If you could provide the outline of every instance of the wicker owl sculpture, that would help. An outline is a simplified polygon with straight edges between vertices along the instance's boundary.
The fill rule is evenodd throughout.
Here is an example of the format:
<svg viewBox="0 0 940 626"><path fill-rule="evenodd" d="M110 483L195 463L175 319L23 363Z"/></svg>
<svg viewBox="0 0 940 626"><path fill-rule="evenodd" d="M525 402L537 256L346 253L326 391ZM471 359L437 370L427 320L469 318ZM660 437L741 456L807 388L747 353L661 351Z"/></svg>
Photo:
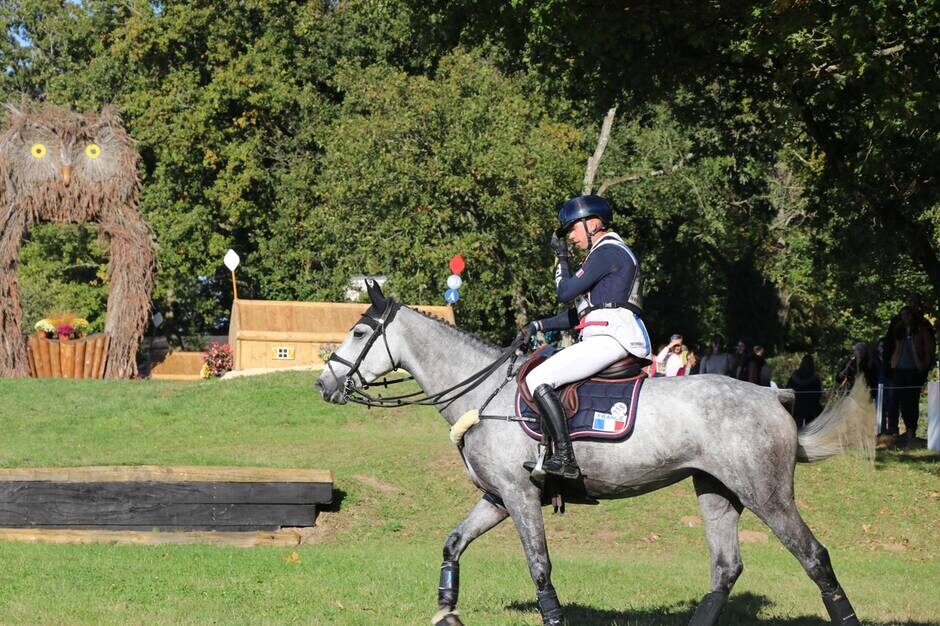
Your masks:
<svg viewBox="0 0 940 626"><path fill-rule="evenodd" d="M29 375L26 348L21 332L22 312L19 298L17 272L21 243L26 229L35 222L78 223L97 223L100 241L108 248L110 256L108 271L109 292L105 331L112 338L105 373L107 378L128 378L137 374L136 353L148 319L155 274L155 246L152 232L138 211L140 181L137 168L139 157L114 108L106 107L98 114L81 114L49 105L8 105L0 139L0 377L21 377Z"/></svg>

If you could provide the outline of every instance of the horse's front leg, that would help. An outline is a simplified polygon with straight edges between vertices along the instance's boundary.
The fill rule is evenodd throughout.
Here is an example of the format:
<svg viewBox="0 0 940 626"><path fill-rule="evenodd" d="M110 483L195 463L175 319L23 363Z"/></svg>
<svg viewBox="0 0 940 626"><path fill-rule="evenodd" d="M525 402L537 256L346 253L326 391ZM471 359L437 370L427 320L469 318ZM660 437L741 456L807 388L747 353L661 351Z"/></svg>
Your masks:
<svg viewBox="0 0 940 626"><path fill-rule="evenodd" d="M507 510L494 498L487 495L482 498L458 527L448 536L443 549L443 559L438 590L438 598L439 612L431 619L434 626L458 626L462 624L458 617L457 606L459 591L459 558L472 541L497 525L508 516Z"/></svg>
<svg viewBox="0 0 940 626"><path fill-rule="evenodd" d="M527 559L532 579L536 586L537 603L543 622L543 626L561 626L563 622L563 613L555 591L551 582L551 563L549 559L539 492L532 490L504 498L505 505L517 528Z"/></svg>

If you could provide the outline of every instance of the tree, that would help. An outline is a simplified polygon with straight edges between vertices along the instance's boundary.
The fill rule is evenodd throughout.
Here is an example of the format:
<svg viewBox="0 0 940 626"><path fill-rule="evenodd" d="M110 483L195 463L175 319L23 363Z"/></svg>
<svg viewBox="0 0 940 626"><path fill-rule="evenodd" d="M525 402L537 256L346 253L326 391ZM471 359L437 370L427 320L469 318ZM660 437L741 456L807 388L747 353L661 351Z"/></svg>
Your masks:
<svg viewBox="0 0 940 626"><path fill-rule="evenodd" d="M319 200L295 228L302 244L295 248L294 262L310 269L311 284L301 285L301 297L339 299L351 274L388 274L391 288L404 302L442 302L449 257L460 252L468 262L456 315L463 326L501 340L524 319L555 312L551 278L552 258L547 245L558 201L577 190L582 135L577 128L553 121L523 76L505 76L477 53L458 51L442 59L433 78L409 75L384 65L346 66L336 80L344 95L340 114L324 136L324 158L316 190Z"/></svg>

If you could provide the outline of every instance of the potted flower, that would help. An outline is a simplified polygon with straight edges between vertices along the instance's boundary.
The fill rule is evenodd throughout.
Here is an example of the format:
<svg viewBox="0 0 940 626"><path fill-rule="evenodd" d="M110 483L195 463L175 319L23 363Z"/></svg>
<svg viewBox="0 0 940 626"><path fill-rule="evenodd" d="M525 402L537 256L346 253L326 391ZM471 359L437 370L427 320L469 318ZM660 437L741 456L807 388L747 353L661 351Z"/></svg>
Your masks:
<svg viewBox="0 0 940 626"><path fill-rule="evenodd" d="M233 368L233 357L231 348L229 344L221 344L213 340L203 354L204 365L201 370L200 374L203 379L207 379L211 377L220 377Z"/></svg>
<svg viewBox="0 0 940 626"><path fill-rule="evenodd" d="M49 319L45 318L37 322L34 327L38 336L48 339L54 338L56 334L56 327Z"/></svg>
<svg viewBox="0 0 940 626"><path fill-rule="evenodd" d="M90 325L88 321L70 312L63 312L50 315L38 321L34 327L38 336L48 339L53 339L57 338L61 341L68 341L71 339L80 339L89 331Z"/></svg>

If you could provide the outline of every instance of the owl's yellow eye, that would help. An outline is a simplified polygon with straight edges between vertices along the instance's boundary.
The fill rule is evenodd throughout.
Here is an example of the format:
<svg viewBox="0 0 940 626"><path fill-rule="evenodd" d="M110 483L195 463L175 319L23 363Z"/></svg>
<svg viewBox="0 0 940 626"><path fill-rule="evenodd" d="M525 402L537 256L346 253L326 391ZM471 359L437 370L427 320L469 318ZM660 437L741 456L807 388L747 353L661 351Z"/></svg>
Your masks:
<svg viewBox="0 0 940 626"><path fill-rule="evenodd" d="M100 147L96 144L93 143L86 146L85 153L88 158L95 159L101 155L101 151Z"/></svg>
<svg viewBox="0 0 940 626"><path fill-rule="evenodd" d="M45 145L38 143L33 145L31 149L31 153L34 158L40 159L45 157L47 151Z"/></svg>

